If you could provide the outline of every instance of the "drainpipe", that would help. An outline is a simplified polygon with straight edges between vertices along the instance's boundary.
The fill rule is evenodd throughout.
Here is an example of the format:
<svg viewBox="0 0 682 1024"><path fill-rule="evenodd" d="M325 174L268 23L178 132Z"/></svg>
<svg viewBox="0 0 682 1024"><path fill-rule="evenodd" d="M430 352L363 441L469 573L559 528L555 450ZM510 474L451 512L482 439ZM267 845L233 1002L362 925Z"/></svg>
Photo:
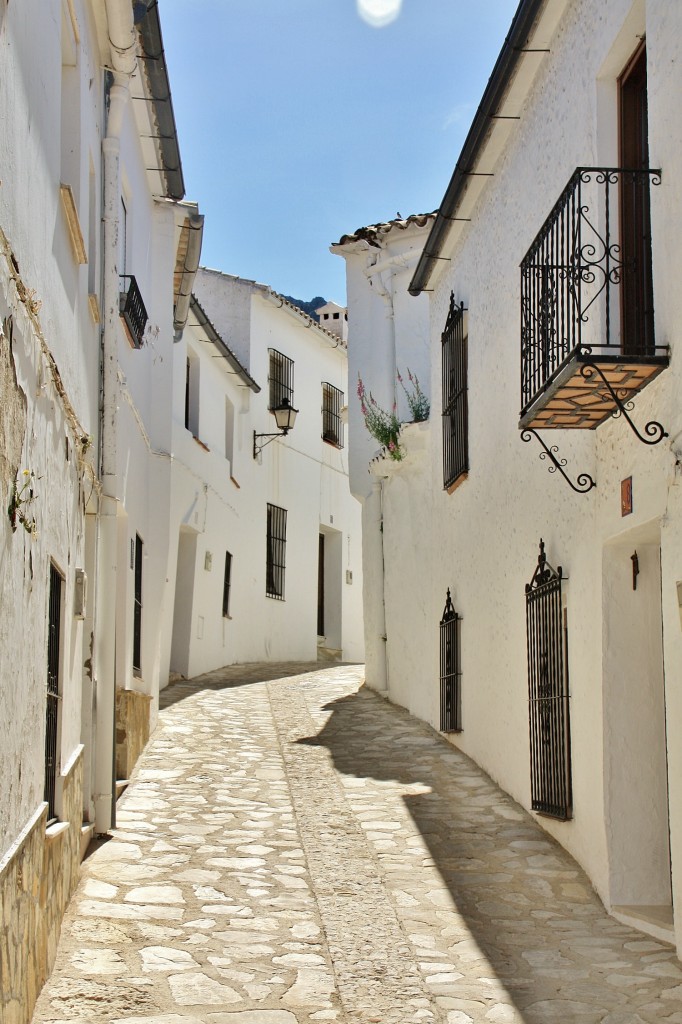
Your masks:
<svg viewBox="0 0 682 1024"><path fill-rule="evenodd" d="M102 142L103 188L103 274L102 289L103 321L100 364L100 475L102 494L100 503L97 560L96 707L95 788L95 833L105 834L115 824L115 729L117 550L117 410L119 399L118 364L119 311L119 279L118 262L120 199L120 138L124 112L129 99L129 80L137 65L137 38L134 27L132 7L129 0L105 0L113 74L108 90L108 105L105 137Z"/></svg>

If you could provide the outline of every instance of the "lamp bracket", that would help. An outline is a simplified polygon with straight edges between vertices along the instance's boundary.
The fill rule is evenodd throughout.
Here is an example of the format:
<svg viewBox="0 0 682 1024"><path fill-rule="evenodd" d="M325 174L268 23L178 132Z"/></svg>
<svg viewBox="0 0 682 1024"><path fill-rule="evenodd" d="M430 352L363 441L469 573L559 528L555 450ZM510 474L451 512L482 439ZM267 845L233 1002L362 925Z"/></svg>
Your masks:
<svg viewBox="0 0 682 1024"><path fill-rule="evenodd" d="M263 449L275 439L286 436L289 431L281 431L274 433L257 433L254 429L253 436L253 458L256 459ZM258 443L261 438L268 438L262 443Z"/></svg>

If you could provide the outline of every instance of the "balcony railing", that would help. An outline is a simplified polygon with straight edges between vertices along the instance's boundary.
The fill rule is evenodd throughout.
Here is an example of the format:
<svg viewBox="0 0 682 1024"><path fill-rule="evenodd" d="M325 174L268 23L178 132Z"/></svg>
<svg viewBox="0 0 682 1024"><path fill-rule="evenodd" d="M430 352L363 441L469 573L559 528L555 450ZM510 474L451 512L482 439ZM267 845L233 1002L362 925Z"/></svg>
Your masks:
<svg viewBox="0 0 682 1024"><path fill-rule="evenodd" d="M609 384L624 401L631 398L667 365L667 348L655 345L651 261L650 186L660 184L660 171L651 169L577 168L521 264L521 427L595 427L615 411L608 395Z"/></svg>
<svg viewBox="0 0 682 1024"><path fill-rule="evenodd" d="M119 313L125 324L131 343L136 348L140 348L143 342L143 338L148 318L145 306L138 286L135 277L131 275L121 275L121 290L119 294Z"/></svg>

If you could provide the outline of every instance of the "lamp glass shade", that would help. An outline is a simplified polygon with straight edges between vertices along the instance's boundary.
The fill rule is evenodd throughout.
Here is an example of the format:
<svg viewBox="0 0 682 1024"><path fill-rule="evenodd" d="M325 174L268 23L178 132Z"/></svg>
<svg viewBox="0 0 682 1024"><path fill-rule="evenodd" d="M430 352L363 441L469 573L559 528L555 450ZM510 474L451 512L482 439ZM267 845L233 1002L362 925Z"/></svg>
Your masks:
<svg viewBox="0 0 682 1024"><path fill-rule="evenodd" d="M280 405L272 410L275 417L276 423L279 430L286 434L289 430L293 429L298 412L299 411L291 406L288 398L284 397L281 401Z"/></svg>

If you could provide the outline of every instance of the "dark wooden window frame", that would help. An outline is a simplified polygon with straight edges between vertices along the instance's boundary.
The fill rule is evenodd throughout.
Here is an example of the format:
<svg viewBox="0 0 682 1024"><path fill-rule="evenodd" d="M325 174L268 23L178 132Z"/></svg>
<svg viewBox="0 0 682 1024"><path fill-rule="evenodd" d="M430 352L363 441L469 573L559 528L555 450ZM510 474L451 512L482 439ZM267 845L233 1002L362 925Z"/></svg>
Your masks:
<svg viewBox="0 0 682 1024"><path fill-rule="evenodd" d="M622 280L620 292L621 302L621 348L624 354L651 355L655 349L654 324L650 190L648 177L640 183L623 174L620 183L620 196ZM631 57L618 80L620 166L634 171L647 170L649 162L648 130L647 71L646 43L643 39Z"/></svg>

